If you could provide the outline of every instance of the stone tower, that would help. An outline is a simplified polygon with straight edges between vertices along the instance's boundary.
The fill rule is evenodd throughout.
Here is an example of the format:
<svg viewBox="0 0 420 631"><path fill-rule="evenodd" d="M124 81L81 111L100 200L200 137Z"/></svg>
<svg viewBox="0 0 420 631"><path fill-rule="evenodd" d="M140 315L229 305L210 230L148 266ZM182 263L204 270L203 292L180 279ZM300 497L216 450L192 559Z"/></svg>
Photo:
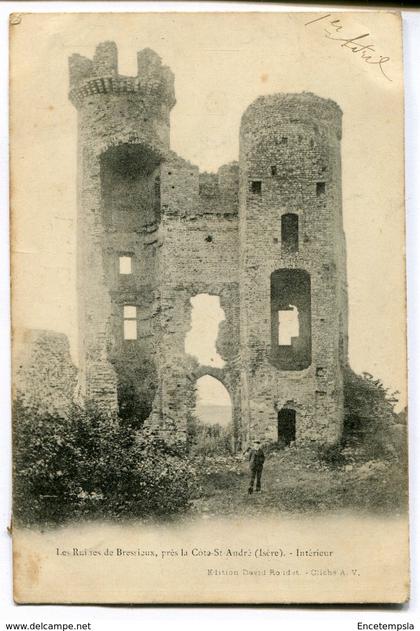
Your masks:
<svg viewBox="0 0 420 631"><path fill-rule="evenodd" d="M335 103L308 93L264 96L257 99L243 114L240 135L240 288L242 369L241 374L242 409L252 434L258 433L268 440L281 436L286 443L302 439L333 443L340 437L343 413L343 384L342 369L347 360L347 306L344 233L342 224L340 147L341 133L341 111Z"/></svg>
<svg viewBox="0 0 420 631"><path fill-rule="evenodd" d="M78 234L79 364L82 390L85 397L95 401L104 409L130 414L129 408L140 395L145 411L152 404L155 375L150 346L152 306L156 298L157 276L156 248L160 214L160 164L169 151L169 113L175 103L172 73L149 48L138 53L138 74L135 78L118 75L117 48L114 42L105 42L97 47L93 61L78 55L70 57L70 99L78 111L78 165L79 169ZM126 338L137 338L138 344L126 343L121 333L121 319L126 330ZM138 338L136 330L142 326L142 336Z"/></svg>
<svg viewBox="0 0 420 631"><path fill-rule="evenodd" d="M103 408L142 427L156 430L168 438L185 437L188 418L193 408L196 380L207 374L222 382L231 397L236 445L258 435L264 440L333 442L340 436L343 413L342 370L347 360L347 306L344 237L341 212L340 165L341 110L334 103L311 94L261 96L245 111L240 128L240 161L221 166L217 174L199 173L199 169L169 150L170 111L175 103L172 73L149 48L138 53L138 76L129 78L118 74L116 45L110 41L98 46L93 61L74 54L70 59L70 98L79 113L78 243L79 363L82 394ZM217 297L226 317L220 325L216 345L221 361L219 367L202 364L186 350L186 337L191 325L192 298L202 293Z"/></svg>

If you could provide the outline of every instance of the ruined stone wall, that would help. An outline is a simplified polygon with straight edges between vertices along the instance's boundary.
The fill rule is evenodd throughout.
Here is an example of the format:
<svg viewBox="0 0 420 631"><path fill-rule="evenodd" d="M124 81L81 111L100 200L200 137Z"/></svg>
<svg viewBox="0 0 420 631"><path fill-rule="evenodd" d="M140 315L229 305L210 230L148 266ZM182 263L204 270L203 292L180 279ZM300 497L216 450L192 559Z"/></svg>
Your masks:
<svg viewBox="0 0 420 631"><path fill-rule="evenodd" d="M258 435L267 440L277 439L277 412L285 407L296 411L296 439L323 442L334 442L340 437L343 412L342 389L342 367L346 359L345 341L347 334L345 330L346 297L343 273L345 267L341 215L340 160L341 112L336 104L307 93L296 95L276 95L258 98L243 114L240 136L240 292L241 302L242 404L250 435ZM282 370L272 362L272 325L270 277L278 269L304 270L310 274L311 326L311 358L307 368L298 370ZM284 213L297 214L299 228L298 251L292 252L282 243L281 222Z"/></svg>
<svg viewBox="0 0 420 631"><path fill-rule="evenodd" d="M238 220L237 188L234 174L231 179L224 177L220 188L217 175L203 177L210 185L203 190L203 178L195 167L172 154L161 166L161 190L162 212L159 234L158 262L159 274L160 318L154 341L158 350L159 388L151 424L167 434L185 434L188 414L185 404L189 401L197 379L207 374L221 381L228 391L232 400L234 424L238 426L240 417L239 378L238 361L239 347ZM225 363L223 368L201 365L185 351L185 338L191 326L191 298L202 293L219 296L221 306L225 312L225 320L220 325L218 341L218 351ZM237 176L237 165L227 169L229 173L232 169Z"/></svg>
<svg viewBox="0 0 420 631"><path fill-rule="evenodd" d="M198 168L172 152L169 146L169 114L175 102L172 73L152 50L139 52L137 78L118 75L116 46L109 42L99 46L92 61L77 55L70 59L70 98L79 111L79 162L78 277L80 364L83 395L108 410L171 438L184 438L197 378L208 374L222 381L231 395L237 443L259 434L265 440L277 440L277 413L285 407L296 411L296 439L332 442L340 436L343 410L342 369L347 360L347 298L344 231L342 226L340 145L342 113L334 103L309 94L260 97L244 113L240 134L240 161L222 166L216 174L199 173ZM203 293L218 296L226 318L220 325L216 348L225 363L222 368L202 365L185 351L185 339L191 325L191 297ZM288 307L279 270L299 270L288 284L294 287L293 301L298 302L301 333L290 345L299 362L275 342L277 331L274 320L280 307ZM137 339L123 339L124 309L128 305L136 307ZM120 274L119 256L131 258L131 274ZM298 223L298 238L292 230Z"/></svg>
<svg viewBox="0 0 420 631"><path fill-rule="evenodd" d="M229 370L231 363L237 360L239 349L238 238L237 218L238 200L238 164L221 167L211 191L201 191L198 168L169 151L169 112L174 103L173 77L151 50L139 53L138 78L118 76L116 47L111 42L99 46L92 62L76 55L70 61L71 99L79 111L79 260L78 281L81 373L85 396L109 411L118 411L122 418L144 420L150 416L150 425L175 435L184 433L188 411L185 407L198 377L206 373L194 358L185 354L185 336L190 327L191 297L198 293L219 295L228 318L221 328L220 345L229 367L216 375L236 397L237 414L239 418L238 371ZM123 335L124 305L136 306L137 340L125 340ZM119 274L119 256L129 256L132 262L132 274Z"/></svg>
<svg viewBox="0 0 420 631"><path fill-rule="evenodd" d="M122 309L127 302L139 307L139 324L148 329L153 309L155 280L154 265L157 226L153 221L156 170L169 148L169 111L174 104L173 75L154 52L146 49L138 53L138 76L126 77L118 75L116 46L112 41L98 45L93 62L76 54L70 58L70 98L78 110L79 130L78 278L80 367L84 395L112 413L118 411L119 391L140 377L144 363L151 360L147 341L143 337L140 350L122 340ZM117 271L118 255L132 252L135 269L131 279L122 279ZM153 164L153 173L131 173L132 168L139 160L146 164ZM128 187L121 186L126 176ZM132 147L138 147L138 152L133 154ZM145 191L147 199L142 205ZM123 361L126 354L130 360Z"/></svg>
<svg viewBox="0 0 420 631"><path fill-rule="evenodd" d="M71 359L68 339L64 334L45 330L26 330L20 341L14 341L14 398L20 400L24 405L35 408L52 415L64 416L69 409L74 399L77 379L77 370Z"/></svg>

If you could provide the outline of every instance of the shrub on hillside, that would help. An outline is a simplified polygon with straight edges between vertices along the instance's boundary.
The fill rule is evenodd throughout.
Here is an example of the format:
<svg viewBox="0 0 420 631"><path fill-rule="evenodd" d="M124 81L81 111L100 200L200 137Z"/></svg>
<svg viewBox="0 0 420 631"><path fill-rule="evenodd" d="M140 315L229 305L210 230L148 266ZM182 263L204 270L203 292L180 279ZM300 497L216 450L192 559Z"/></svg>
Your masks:
<svg viewBox="0 0 420 631"><path fill-rule="evenodd" d="M60 522L71 519L98 517L142 517L150 515L166 515L184 510L188 507L195 481L195 475L182 450L174 446L169 446L154 437L138 434L131 428L120 424L116 418L105 416L92 408L84 410L74 407L67 418L52 417L36 410L26 408L18 402L15 407L14 418L14 514L16 519L23 523Z"/></svg>
<svg viewBox="0 0 420 631"><path fill-rule="evenodd" d="M13 438L14 462L13 494L14 502L14 517L22 522L55 521L64 520L73 514L76 488L74 481L77 477L76 466L77 468L75 437L72 424L69 420L40 411L36 408L25 407L20 400L14 404L13 420L14 424Z"/></svg>
<svg viewBox="0 0 420 631"><path fill-rule="evenodd" d="M213 457L219 455L226 456L233 454L233 424L224 427L217 423L212 425L199 422L195 419L191 419L188 428L188 443L189 451L192 456Z"/></svg>
<svg viewBox="0 0 420 631"><path fill-rule="evenodd" d="M380 379L376 379L368 373L358 375L349 368L345 371L344 382L344 405L345 413L344 418L343 439L344 445L362 445L369 456L374 458L395 457L405 463L407 454L406 426L403 419L395 413L396 393L392 393L385 387Z"/></svg>

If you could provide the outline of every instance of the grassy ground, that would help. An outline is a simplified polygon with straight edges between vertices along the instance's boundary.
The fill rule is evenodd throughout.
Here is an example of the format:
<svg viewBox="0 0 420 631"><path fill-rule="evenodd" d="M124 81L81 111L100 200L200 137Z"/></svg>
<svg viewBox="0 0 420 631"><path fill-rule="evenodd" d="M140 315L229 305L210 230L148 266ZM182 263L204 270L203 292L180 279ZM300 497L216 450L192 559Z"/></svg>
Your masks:
<svg viewBox="0 0 420 631"><path fill-rule="evenodd" d="M248 464L241 459L216 457L197 460L197 466L199 473L200 491L193 503L193 510L210 515L256 515L277 512L323 512L340 509L382 512L398 514L404 510L406 499L406 482L404 473L398 463L362 459L358 461L353 459L334 466L325 464L310 452L294 449L286 449L272 454L267 457L263 472L261 493L248 494L249 472Z"/></svg>

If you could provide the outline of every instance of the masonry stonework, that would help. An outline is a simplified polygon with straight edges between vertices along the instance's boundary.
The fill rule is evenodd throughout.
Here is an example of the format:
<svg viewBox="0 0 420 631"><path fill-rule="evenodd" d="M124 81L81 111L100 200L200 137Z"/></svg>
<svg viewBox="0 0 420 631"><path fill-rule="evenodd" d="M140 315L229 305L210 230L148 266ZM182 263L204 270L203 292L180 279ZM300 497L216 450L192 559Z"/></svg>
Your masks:
<svg viewBox="0 0 420 631"><path fill-rule="evenodd" d="M138 76L119 76L115 43L100 43L92 61L75 54L70 59L70 98L78 111L79 128L78 235L79 361L83 396L141 427L153 428L169 438L185 436L196 379L209 374L222 382L231 396L236 445L258 436L266 441L333 443L340 438L343 413L343 368L347 361L347 300L345 244L342 222L340 149L341 111L336 104L309 93L272 95L258 98L244 113L241 124L239 161L222 166L215 175L203 172L171 151L169 144L170 111L175 103L173 74L149 48L138 53ZM185 338L191 326L191 298L202 293L218 296L226 317L219 327L217 350L224 363L222 369L203 365L185 351ZM281 317L296 314L296 328L289 342L282 341ZM121 274L121 258L129 265L129 272Z"/></svg>
<svg viewBox="0 0 420 631"><path fill-rule="evenodd" d="M15 360L13 366L14 399L20 401L26 406L35 408L42 412L52 415L66 416L75 399L77 379L77 369L72 362L68 338L64 334L46 330L33 329L24 331L21 338L14 341L14 348Z"/></svg>

